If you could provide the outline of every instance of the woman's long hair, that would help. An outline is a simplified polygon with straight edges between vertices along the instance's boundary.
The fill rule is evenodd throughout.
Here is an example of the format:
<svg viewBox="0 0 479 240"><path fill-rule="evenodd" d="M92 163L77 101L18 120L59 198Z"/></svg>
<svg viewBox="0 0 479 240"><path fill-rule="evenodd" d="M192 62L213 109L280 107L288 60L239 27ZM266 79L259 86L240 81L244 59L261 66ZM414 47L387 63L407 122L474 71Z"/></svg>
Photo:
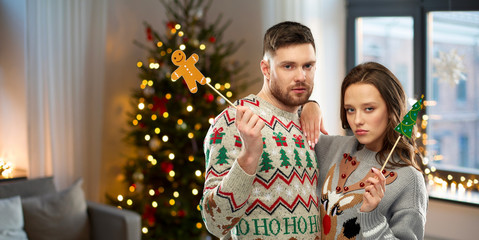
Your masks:
<svg viewBox="0 0 479 240"><path fill-rule="evenodd" d="M375 157L379 164L383 165L388 155L400 134L393 129L401 122L403 117L407 112L406 95L400 82L392 72L381 64L374 62L368 62L356 66L351 70L342 82L341 95L340 115L343 129L351 129L347 120L344 104L345 91L351 85L357 83L371 84L377 88L386 104L389 117L388 124L382 147ZM417 129L415 125L412 134L412 139L402 136L395 149L394 152L399 158L393 158L389 160L388 164L394 167L412 166L420 171L422 171L418 163L422 161L422 157L417 148L415 140Z"/></svg>

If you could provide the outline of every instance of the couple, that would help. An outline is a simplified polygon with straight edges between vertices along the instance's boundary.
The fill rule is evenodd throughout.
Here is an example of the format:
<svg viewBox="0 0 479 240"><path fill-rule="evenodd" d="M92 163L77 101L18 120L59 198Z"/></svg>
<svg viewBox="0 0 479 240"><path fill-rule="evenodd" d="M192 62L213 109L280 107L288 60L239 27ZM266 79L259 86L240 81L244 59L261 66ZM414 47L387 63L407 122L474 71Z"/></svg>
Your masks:
<svg viewBox="0 0 479 240"><path fill-rule="evenodd" d="M318 138L321 113L317 104L308 100L313 89L316 64L316 51L313 37L308 27L294 22L282 22L270 28L264 36L263 49L263 59L260 64L264 79L263 87L257 95L250 95L235 102L236 108L228 108L218 115L208 131L204 144L206 159L205 186L200 204L202 216L207 228L213 234L224 239L421 239L424 235L427 201L425 183L418 164L421 158L413 140L402 137L384 171L379 171L399 134L393 129L407 112L406 97L399 81L388 69L377 63L364 63L353 68L344 79L341 90L341 119L343 128L353 130L354 136L322 136ZM297 111L303 106L300 120ZM303 132L308 132L309 142Z"/></svg>

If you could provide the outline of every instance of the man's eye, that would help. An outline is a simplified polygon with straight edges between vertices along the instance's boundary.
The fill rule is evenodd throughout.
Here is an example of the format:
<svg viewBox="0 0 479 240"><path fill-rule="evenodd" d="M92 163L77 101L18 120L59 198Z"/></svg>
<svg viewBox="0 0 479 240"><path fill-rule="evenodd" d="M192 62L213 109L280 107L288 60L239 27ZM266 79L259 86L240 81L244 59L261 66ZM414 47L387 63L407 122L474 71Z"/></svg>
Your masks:
<svg viewBox="0 0 479 240"><path fill-rule="evenodd" d="M314 66L312 64L308 64L303 67L306 69L310 69Z"/></svg>
<svg viewBox="0 0 479 240"><path fill-rule="evenodd" d="M292 69L293 68L292 65L285 65L284 68L287 69Z"/></svg>

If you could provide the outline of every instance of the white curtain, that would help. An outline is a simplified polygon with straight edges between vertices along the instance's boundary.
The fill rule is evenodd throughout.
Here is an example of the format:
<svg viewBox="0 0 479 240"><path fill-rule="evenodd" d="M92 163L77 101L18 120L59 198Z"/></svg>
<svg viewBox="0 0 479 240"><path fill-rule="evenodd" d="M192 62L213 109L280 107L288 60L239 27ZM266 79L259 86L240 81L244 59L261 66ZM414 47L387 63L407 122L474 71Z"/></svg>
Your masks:
<svg viewBox="0 0 479 240"><path fill-rule="evenodd" d="M84 180L84 188L88 199L98 200L98 182L100 178L101 159L102 105L105 58L104 60L106 25L106 0L27 0L26 20L26 62L29 156L29 177L54 176L57 189L64 189L81 176Z"/></svg>

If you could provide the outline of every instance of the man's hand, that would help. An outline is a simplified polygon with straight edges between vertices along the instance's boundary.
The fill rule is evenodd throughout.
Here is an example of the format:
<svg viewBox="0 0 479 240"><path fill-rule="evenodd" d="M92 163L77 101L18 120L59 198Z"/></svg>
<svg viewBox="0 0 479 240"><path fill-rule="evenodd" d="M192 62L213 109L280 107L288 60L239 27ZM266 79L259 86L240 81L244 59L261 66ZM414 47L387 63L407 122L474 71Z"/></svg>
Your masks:
<svg viewBox="0 0 479 240"><path fill-rule="evenodd" d="M300 118L300 123L309 145L314 147L318 140L320 132L328 136L328 134L324 127L323 118L321 110L319 105L315 102L307 102L303 107Z"/></svg>
<svg viewBox="0 0 479 240"><path fill-rule="evenodd" d="M379 204L382 198L384 197L386 180L382 173L376 168L371 169L375 175L374 177L369 177L366 181L367 186L365 188L365 192L363 196L363 202L360 209L361 212L369 212L375 209Z"/></svg>
<svg viewBox="0 0 479 240"><path fill-rule="evenodd" d="M251 175L255 174L258 164L260 158L263 151L263 143L261 131L264 126L264 121L255 114L248 108L243 106L237 106L236 119L235 124L242 140L243 146L240 154L237 160L239 164L245 172Z"/></svg>

